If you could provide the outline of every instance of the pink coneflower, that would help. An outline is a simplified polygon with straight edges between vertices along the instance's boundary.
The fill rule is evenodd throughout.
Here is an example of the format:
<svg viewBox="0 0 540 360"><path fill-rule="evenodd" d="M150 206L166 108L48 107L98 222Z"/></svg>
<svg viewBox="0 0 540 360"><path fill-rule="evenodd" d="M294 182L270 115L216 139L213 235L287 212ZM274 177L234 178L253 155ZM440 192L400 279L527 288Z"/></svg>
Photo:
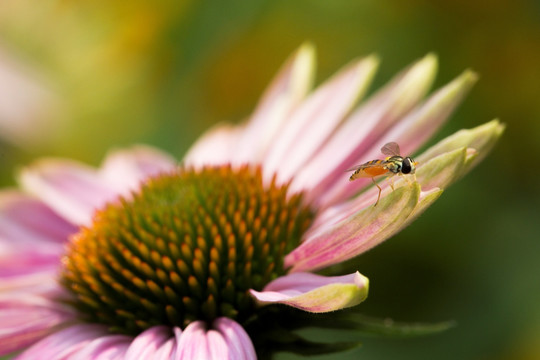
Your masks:
<svg viewBox="0 0 540 360"><path fill-rule="evenodd" d="M415 182L401 178L394 181L394 191L383 181L381 201L374 207L378 192L368 179L349 182L346 168L380 157L379 150L385 142L397 141L405 155L413 154L444 122L477 78L469 70L423 101L435 74L436 60L432 54L421 59L356 108L378 65L375 56L353 62L311 93L313 50L304 45L284 66L263 97L249 121L241 126L220 125L206 134L189 151L180 166L168 155L144 145L112 152L98 169L64 159L43 159L22 170L19 179L20 188L0 192L0 355L21 351L17 359L249 359L270 357L273 352L303 344L291 335L304 313L325 313L357 305L367 297L368 279L358 272L329 278L315 273L363 253L403 229L441 195L443 189L465 173L486 154L504 129L497 121L456 133L415 158L418 162ZM318 315L310 317L311 326Z"/></svg>

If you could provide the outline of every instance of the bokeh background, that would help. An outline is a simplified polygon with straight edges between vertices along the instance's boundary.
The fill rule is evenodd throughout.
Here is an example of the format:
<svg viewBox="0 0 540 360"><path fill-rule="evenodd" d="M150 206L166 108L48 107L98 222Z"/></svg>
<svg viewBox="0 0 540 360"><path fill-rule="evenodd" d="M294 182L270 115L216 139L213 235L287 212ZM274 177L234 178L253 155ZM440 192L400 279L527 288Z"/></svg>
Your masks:
<svg viewBox="0 0 540 360"><path fill-rule="evenodd" d="M95 1L7 0L0 3L0 186L13 186L17 168L41 156L67 156L97 165L110 148L145 142L167 150L180 158L203 131L219 121L239 122L248 116L265 86L284 60L307 39L315 44L318 51L318 83L355 57L376 53L383 59L373 90L401 69L429 52L437 53L441 62L436 87L447 82L469 67L481 74L479 83L433 142L461 128L469 128L499 117L508 128L491 155L473 172L448 190L433 207L402 233L359 258L354 266L371 279L370 297L361 307L364 314L404 321L456 321L458 325L445 333L413 339L365 338L363 347L342 354L343 359L540 359L540 165L540 2L533 0L495 0L488 3L460 0L396 0L204 1ZM350 339L353 334L339 334L334 340ZM278 359L295 359L293 355L281 354Z"/></svg>

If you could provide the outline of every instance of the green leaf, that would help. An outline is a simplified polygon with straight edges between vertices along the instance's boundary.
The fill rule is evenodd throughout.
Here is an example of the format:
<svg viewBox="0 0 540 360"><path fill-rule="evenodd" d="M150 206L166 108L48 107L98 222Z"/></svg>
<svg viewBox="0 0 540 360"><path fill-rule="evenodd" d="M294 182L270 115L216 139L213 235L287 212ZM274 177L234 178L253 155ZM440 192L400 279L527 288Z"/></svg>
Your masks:
<svg viewBox="0 0 540 360"><path fill-rule="evenodd" d="M457 324L453 321L448 321L433 323L420 323L416 322L412 323L396 322L389 318L380 319L366 316L359 314L350 314L343 320L343 325L349 324L350 328L358 331L364 335L387 337L396 337L403 338L430 335L442 332L448 330Z"/></svg>

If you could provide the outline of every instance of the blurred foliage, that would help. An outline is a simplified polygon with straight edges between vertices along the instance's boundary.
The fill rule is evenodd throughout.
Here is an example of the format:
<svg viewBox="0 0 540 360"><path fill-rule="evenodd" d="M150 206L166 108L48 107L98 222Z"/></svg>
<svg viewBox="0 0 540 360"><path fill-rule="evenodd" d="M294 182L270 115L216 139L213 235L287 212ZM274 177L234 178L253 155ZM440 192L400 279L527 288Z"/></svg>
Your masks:
<svg viewBox="0 0 540 360"><path fill-rule="evenodd" d="M346 0L256 1L166 1L148 2L95 1L9 0L0 2L0 48L8 50L44 76L64 104L46 117L62 119L49 141L16 147L0 140L0 181L3 186L15 184L12 175L16 167L40 156L51 155L70 157L97 164L109 148L139 142L154 144L180 157L207 127L219 121L241 121L249 114L266 84L285 58L304 41L311 40L318 48L318 83L355 57L377 52L383 61L374 88L414 60L432 51L440 56L440 71L436 86L443 85L469 66L480 74L479 83L437 138L499 117L508 126L505 134L493 153L470 175L448 190L435 205L408 230L345 266L359 270L371 279L370 297L358 309L370 315L404 321L456 321L458 326L442 334L410 340L364 339L364 346L344 354L343 359L418 358L455 359L540 359L540 265L537 258L540 253L540 188L537 184L540 170L534 159L540 150L540 66L540 2L496 0L488 4L461 0L363 1ZM342 342L353 334L340 333L335 336ZM295 358L284 353L279 359Z"/></svg>

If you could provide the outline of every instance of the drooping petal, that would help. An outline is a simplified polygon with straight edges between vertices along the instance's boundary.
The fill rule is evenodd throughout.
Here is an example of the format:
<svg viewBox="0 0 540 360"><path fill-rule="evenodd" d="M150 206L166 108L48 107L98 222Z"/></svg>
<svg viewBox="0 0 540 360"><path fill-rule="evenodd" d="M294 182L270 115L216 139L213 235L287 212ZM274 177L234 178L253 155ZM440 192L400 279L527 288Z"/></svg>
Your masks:
<svg viewBox="0 0 540 360"><path fill-rule="evenodd" d="M363 95L370 84L379 62L373 55L360 61L354 62L335 75L313 93L295 110L279 132L279 139L273 144L264 160L264 169L267 174L267 178L271 178L275 172L279 170L278 174L279 180L286 181L293 177L301 166L312 157L350 111L358 99Z"/></svg>
<svg viewBox="0 0 540 360"><path fill-rule="evenodd" d="M256 359L256 353L252 342L249 336L243 328L235 321L229 318L222 317L215 320L213 325L216 330L220 332L226 342L229 356L229 359L248 360L252 360Z"/></svg>
<svg viewBox="0 0 540 360"><path fill-rule="evenodd" d="M323 231L319 231L308 238L294 250L285 257L285 267L291 267L291 271L311 271L344 261L368 250L393 235L414 209L420 196L420 187L417 182L413 184L397 188L388 195L382 198L376 207L366 205L363 201L358 204L359 209L351 215L336 223L330 225Z"/></svg>
<svg viewBox="0 0 540 360"><path fill-rule="evenodd" d="M432 55L428 55L405 72L397 76L394 80L365 103L361 105L335 133L318 153L296 175L291 185L290 191L310 189L319 189L308 192L306 201L318 203L320 193L343 177L344 170L350 167L353 161L364 154L392 126L410 111L423 97L431 85L436 69L436 58Z"/></svg>
<svg viewBox="0 0 540 360"><path fill-rule="evenodd" d="M233 164L242 164L248 162L259 162L266 152L268 147L272 145L280 134L282 127L293 109L300 103L311 87L314 64L314 50L312 44L304 44L284 65L263 95L260 102L247 124L242 134L238 137L234 152L230 159Z"/></svg>
<svg viewBox="0 0 540 360"><path fill-rule="evenodd" d="M23 188L43 201L51 208L66 219L78 225L89 224L94 210L117 197L116 191L101 178L95 169L78 162L65 159L43 159L21 171L19 180Z"/></svg>
<svg viewBox="0 0 540 360"><path fill-rule="evenodd" d="M398 141L403 155L410 155L432 136L448 118L452 112L462 100L476 81L478 76L470 71L466 71L460 76L439 90L417 109L406 116L388 131L365 153L364 158L357 158L350 165L358 164L371 159L380 158L380 149L387 141ZM314 189L321 192L321 204L327 204L338 203L349 198L366 186L371 184L371 179L359 179L353 182L337 181L325 189Z"/></svg>
<svg viewBox="0 0 540 360"><path fill-rule="evenodd" d="M15 351L23 349L57 330L60 325L69 320L73 320L75 316L69 308L58 303L39 296L16 292L10 292L0 296L0 356L8 354ZM35 359L39 357L32 357Z"/></svg>
<svg viewBox="0 0 540 360"><path fill-rule="evenodd" d="M279 278L267 284L262 292L250 290L251 293L260 304L265 304L280 303L304 310L310 312L319 313L337 310L357 305L367 297L369 280L358 272L349 275L333 277L326 277L310 273L297 272Z"/></svg>
<svg viewBox="0 0 540 360"><path fill-rule="evenodd" d="M155 148L142 145L138 145L127 149L119 150L114 151L108 155L100 169L100 173L107 183L120 194L127 195L131 191L137 189L141 181L150 176L156 175L160 173L172 170L176 165L176 161L169 155Z"/></svg>
<svg viewBox="0 0 540 360"><path fill-rule="evenodd" d="M165 326L155 326L146 330L137 336L135 338L127 350L124 359L126 360L149 359L155 359L157 354L162 352L165 350L172 354L173 348L173 343L168 341L174 341L174 338L170 328Z"/></svg>

